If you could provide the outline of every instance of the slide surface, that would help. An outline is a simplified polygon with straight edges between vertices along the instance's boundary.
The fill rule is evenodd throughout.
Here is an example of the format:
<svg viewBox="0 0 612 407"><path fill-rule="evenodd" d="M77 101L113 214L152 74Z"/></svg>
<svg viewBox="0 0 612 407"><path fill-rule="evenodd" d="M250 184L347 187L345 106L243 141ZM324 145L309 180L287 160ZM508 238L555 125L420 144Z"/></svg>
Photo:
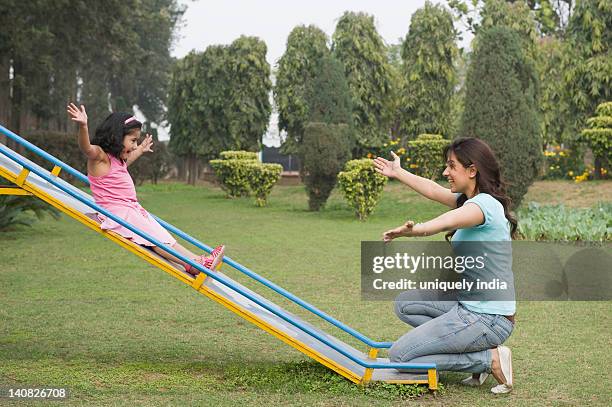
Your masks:
<svg viewBox="0 0 612 407"><path fill-rule="evenodd" d="M340 340L307 322L298 316L286 311L267 299L240 284L221 272L215 272L230 282L233 288L211 278L206 278L201 287L194 287L206 295L259 326L290 345L346 377L355 382L382 381L400 383L428 383L433 388L437 387L437 377L432 379L432 369L419 369L409 373L390 368L375 368L368 373L366 368L309 333L282 318L236 291L236 287L248 293L270 308L289 316L291 321L298 322L354 358L361 361L372 363L390 363L386 358L369 359L367 354ZM80 219L63 209L79 213L97 222L96 211L50 182L30 171L22 187L40 198L51 197L62 205L61 210L78 220ZM27 159L10 150L25 165L31 166L47 176L53 177L53 181L88 201L93 203L93 197ZM12 181L21 173L23 166L16 161L2 154L2 150L9 150L4 144L0 144L0 175ZM170 265L161 258L150 252L149 256L156 257L157 262L165 262L170 267L177 269L177 265ZM179 267L179 273L189 280L194 280ZM137 250L142 250L139 245Z"/></svg>

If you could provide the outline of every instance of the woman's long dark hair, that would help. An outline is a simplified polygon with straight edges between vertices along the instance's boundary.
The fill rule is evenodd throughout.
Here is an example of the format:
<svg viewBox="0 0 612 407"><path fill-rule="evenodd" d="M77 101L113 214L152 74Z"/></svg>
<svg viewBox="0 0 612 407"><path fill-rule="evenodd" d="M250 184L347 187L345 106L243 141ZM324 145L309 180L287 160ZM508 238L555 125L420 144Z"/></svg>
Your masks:
<svg viewBox="0 0 612 407"><path fill-rule="evenodd" d="M123 150L123 141L125 136L133 130L142 128L142 123L135 119L131 120L126 125L125 121L133 116L132 114L123 112L114 112L109 115L96 129L92 144L100 146L102 150L118 158Z"/></svg>
<svg viewBox="0 0 612 407"><path fill-rule="evenodd" d="M510 212L512 208L512 200L507 194L506 189L506 185L502 178L499 163L493 151L486 142L476 138L470 137L456 139L444 149L443 156L445 162L450 158L450 154L454 153L458 161L466 168L473 164L477 170L476 179L476 187L478 193L486 193L492 196L502 204L506 218L511 224L511 239L516 238L517 220ZM466 195L462 194L457 201L457 207L461 207L468 199ZM445 237L448 242L457 230L446 233Z"/></svg>

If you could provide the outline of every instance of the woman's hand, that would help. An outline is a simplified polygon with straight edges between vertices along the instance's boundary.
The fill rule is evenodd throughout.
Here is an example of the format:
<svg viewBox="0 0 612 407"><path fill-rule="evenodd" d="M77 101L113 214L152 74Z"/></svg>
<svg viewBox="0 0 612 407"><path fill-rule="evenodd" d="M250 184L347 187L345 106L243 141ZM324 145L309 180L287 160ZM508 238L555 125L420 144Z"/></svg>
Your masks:
<svg viewBox="0 0 612 407"><path fill-rule="evenodd" d="M85 109L84 105L82 105L80 110L74 103L70 103L67 107L67 111L72 121L76 122L81 126L86 127L88 119Z"/></svg>
<svg viewBox="0 0 612 407"><path fill-rule="evenodd" d="M412 231L414 225L414 221L409 220L404 224L396 228L387 231L383 233L383 241L388 242L398 237L407 236L405 237L413 236Z"/></svg>
<svg viewBox="0 0 612 407"><path fill-rule="evenodd" d="M140 147L142 152L153 152L153 150L151 148L153 144L153 142L152 135L148 134L146 134L145 138L141 144L138 146Z"/></svg>
<svg viewBox="0 0 612 407"><path fill-rule="evenodd" d="M377 172L385 176L392 178L397 175L397 171L401 168L400 163L400 157L393 152L391 152L392 158L393 156L393 161L387 160L381 157L376 157L373 161L373 163Z"/></svg>

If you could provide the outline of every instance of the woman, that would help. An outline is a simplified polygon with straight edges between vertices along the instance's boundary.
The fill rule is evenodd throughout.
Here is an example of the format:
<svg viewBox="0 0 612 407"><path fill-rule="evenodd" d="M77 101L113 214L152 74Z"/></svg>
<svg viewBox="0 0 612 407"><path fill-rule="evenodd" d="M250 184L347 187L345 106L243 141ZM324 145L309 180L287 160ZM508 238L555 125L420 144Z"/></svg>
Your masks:
<svg viewBox="0 0 612 407"><path fill-rule="evenodd" d="M512 389L513 381L510 349L502 345L513 331L516 306L512 284L511 301L472 301L467 293L460 293L455 301L412 301L409 292L402 293L396 300L395 309L399 318L415 328L396 340L389 353L392 362L436 363L439 370L472 372L473 376L461 381L468 385L481 385L491 373L499 384L490 390L494 393L509 393ZM448 232L445 238L453 244L462 241L477 241L484 245L493 242L509 242L516 233L517 221L509 212L512 200L506 195L505 185L501 178L499 164L491 148L484 141L474 138L455 139L445 150L446 167L443 174L449 180L450 190L430 180L412 174L401 168L399 157L393 153L393 162L377 156L374 162L376 170L385 176L397 179L425 197L449 206L451 210L432 220L419 224L410 221L383 234L383 240L387 242L402 236L412 237L433 235L442 232ZM498 276L513 283L511 264L511 249L505 253L508 261L489 262L482 273ZM467 269L466 274L476 271Z"/></svg>

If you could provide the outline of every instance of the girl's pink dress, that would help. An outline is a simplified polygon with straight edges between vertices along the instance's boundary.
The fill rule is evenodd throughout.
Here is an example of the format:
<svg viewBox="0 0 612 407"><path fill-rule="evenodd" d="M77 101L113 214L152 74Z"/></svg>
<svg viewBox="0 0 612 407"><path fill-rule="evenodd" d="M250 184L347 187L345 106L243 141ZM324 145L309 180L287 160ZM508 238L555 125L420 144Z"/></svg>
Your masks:
<svg viewBox="0 0 612 407"><path fill-rule="evenodd" d="M110 160L111 166L109 174L99 177L88 175L90 183L90 188L96 203L141 231L155 238L162 243L173 246L177 241L138 203L135 187L132 178L128 172L126 163L107 153ZM149 246L156 246L143 238L112 220L101 214L97 214L102 230L111 230L128 239L140 245Z"/></svg>

